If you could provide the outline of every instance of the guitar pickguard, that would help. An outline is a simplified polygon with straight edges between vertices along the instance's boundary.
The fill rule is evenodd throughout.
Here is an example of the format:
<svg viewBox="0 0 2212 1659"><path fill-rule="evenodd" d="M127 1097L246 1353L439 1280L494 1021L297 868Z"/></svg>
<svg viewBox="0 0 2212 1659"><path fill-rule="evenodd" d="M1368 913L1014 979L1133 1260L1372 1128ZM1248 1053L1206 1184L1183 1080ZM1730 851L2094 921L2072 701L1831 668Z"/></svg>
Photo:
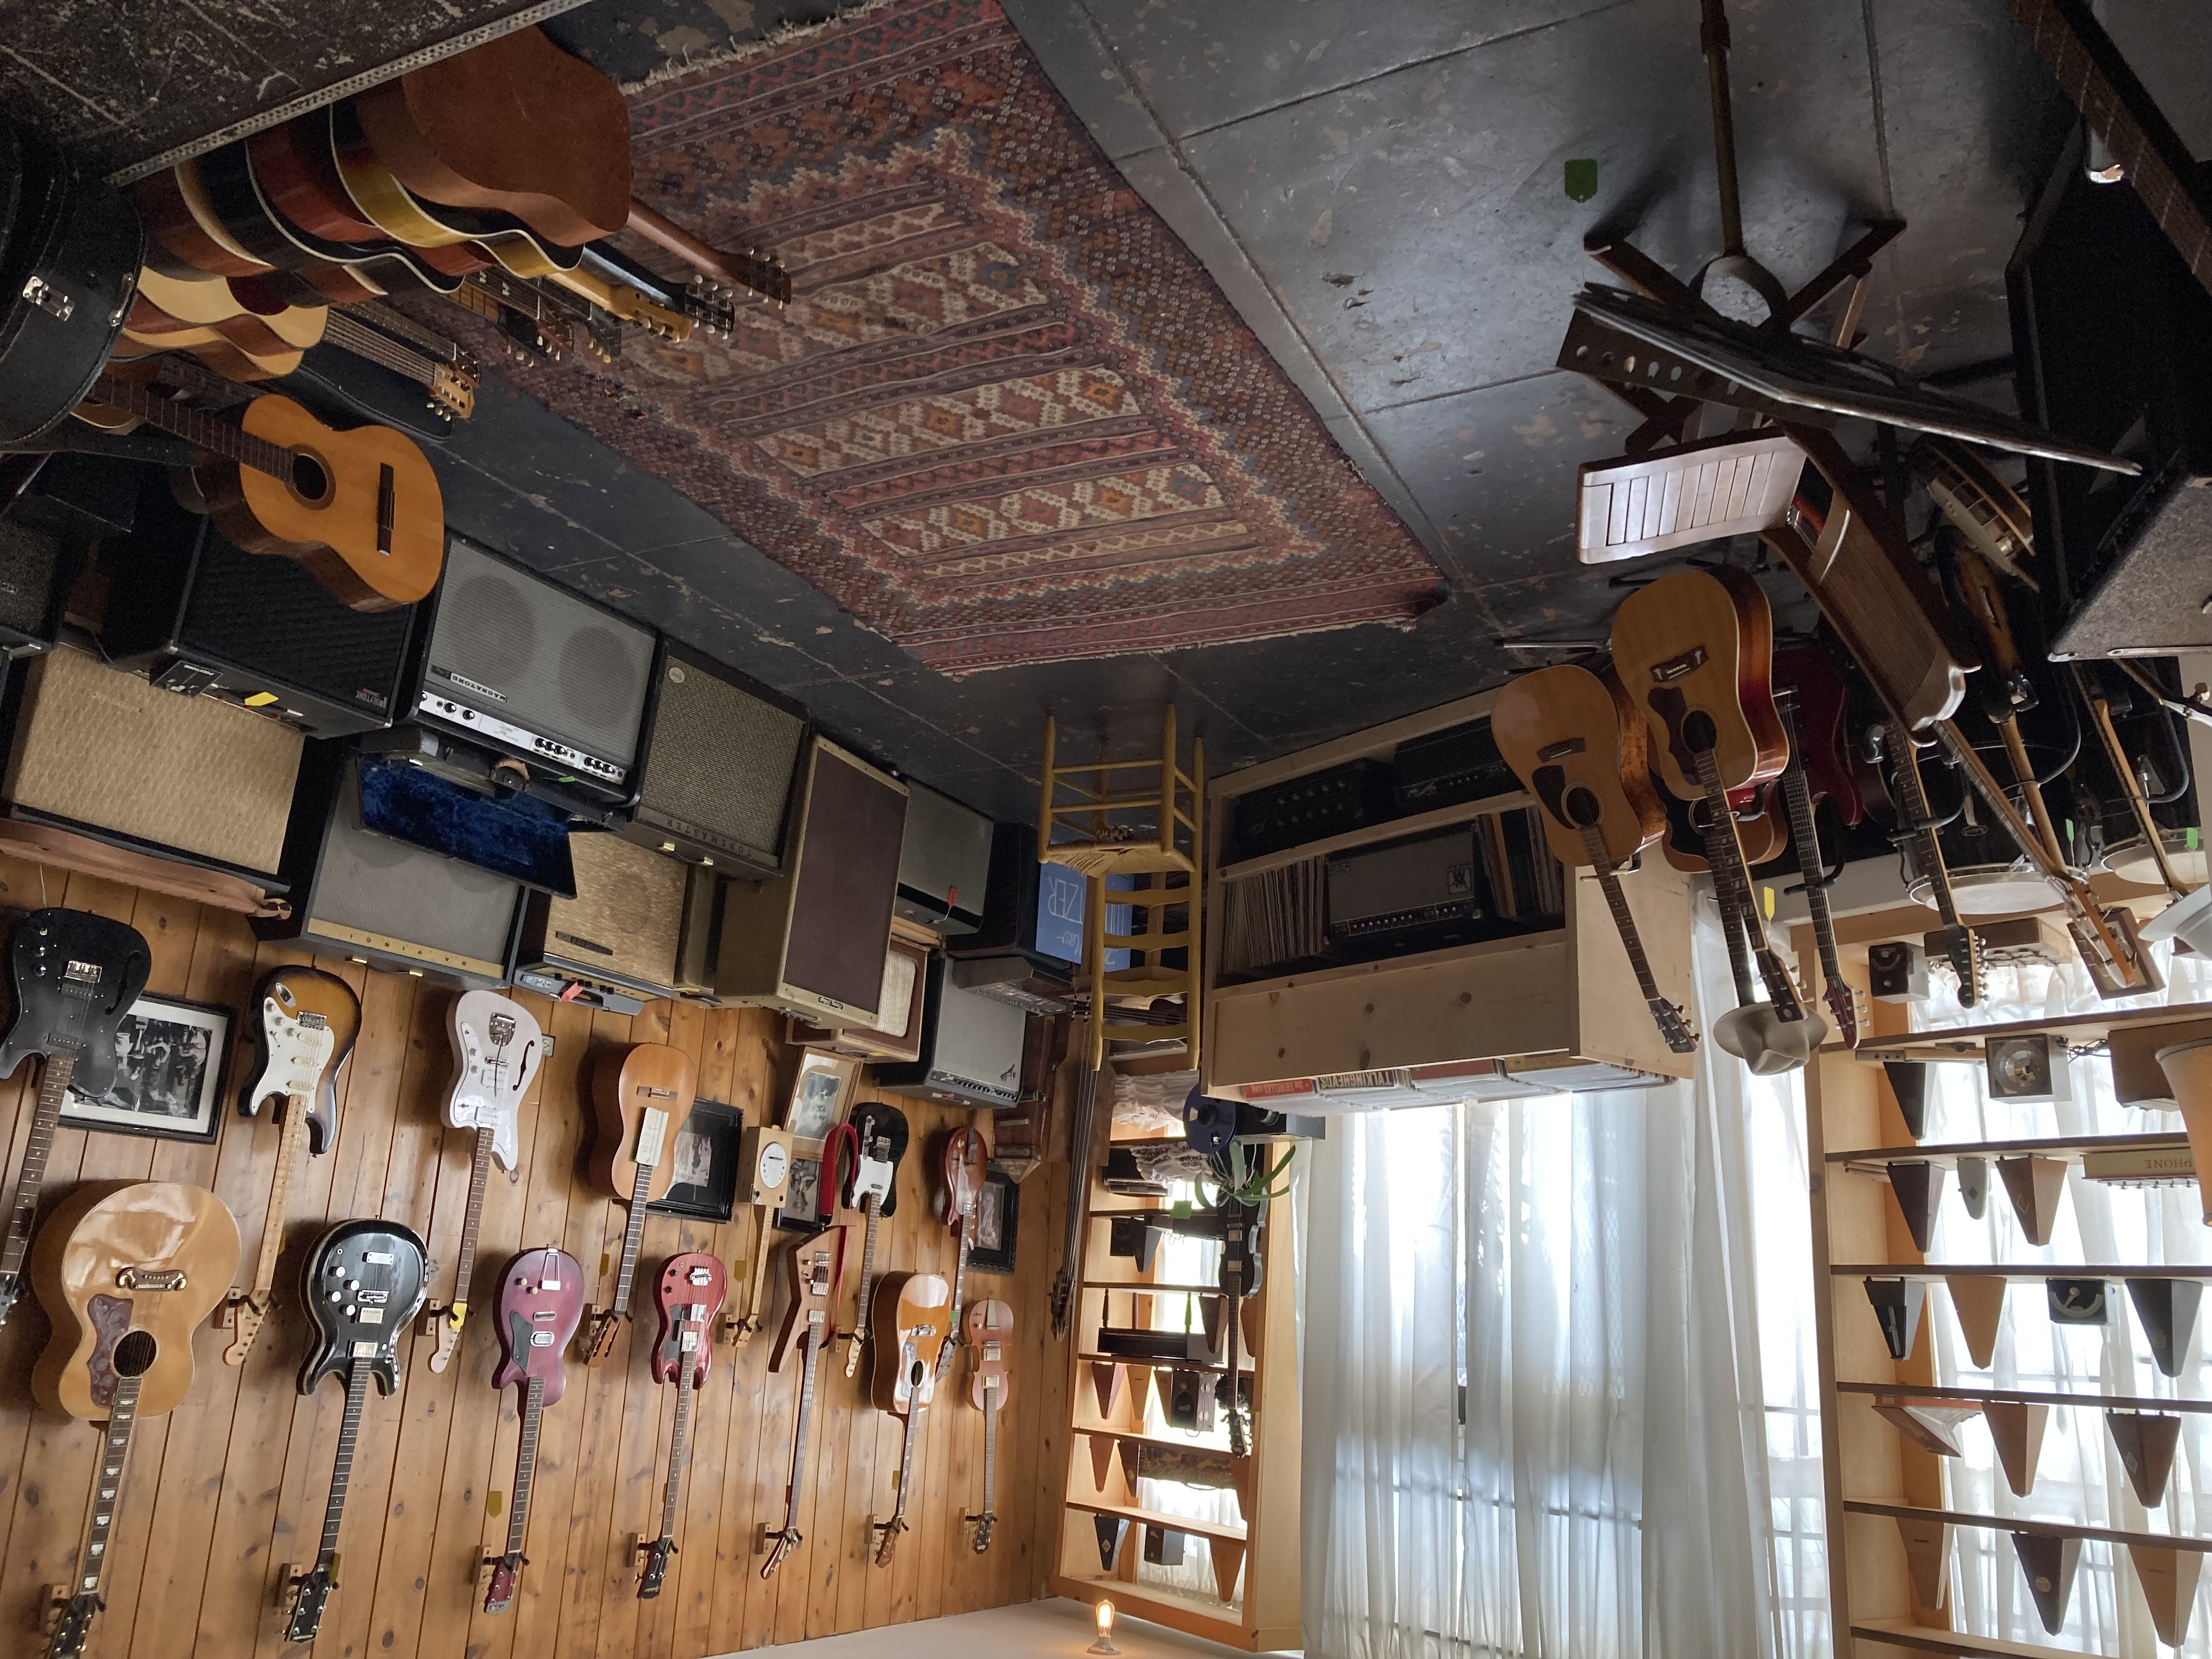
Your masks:
<svg viewBox="0 0 2212 1659"><path fill-rule="evenodd" d="M272 1097L307 1100L313 1152L321 1153L334 1142L337 1127L334 1090L325 1086L324 1073L336 1049L336 1036L326 1024L307 1024L289 1014L273 996L262 1000L264 1065L240 1097L241 1112L257 1116L263 1103Z"/></svg>

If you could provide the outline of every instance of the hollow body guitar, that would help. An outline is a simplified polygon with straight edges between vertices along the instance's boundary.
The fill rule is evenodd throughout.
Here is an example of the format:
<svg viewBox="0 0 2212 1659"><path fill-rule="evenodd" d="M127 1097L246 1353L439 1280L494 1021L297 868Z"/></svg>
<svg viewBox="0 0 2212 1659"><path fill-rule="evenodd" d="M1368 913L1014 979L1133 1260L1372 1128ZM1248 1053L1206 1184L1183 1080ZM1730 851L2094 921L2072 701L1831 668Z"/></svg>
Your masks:
<svg viewBox="0 0 2212 1659"><path fill-rule="evenodd" d="M805 1540L798 1521L821 1351L836 1340L836 1310L843 1278L847 1229L840 1224L793 1244L786 1252L790 1270L791 1296L771 1358L771 1369L781 1375L796 1353L801 1366L800 1395L793 1438L786 1515L781 1529L763 1529L763 1540L769 1551L759 1576L764 1580L773 1577L785 1559Z"/></svg>
<svg viewBox="0 0 2212 1659"><path fill-rule="evenodd" d="M489 1165L495 1160L512 1182L519 1180L519 1120L520 1106L543 1060L544 1039L538 1022L522 1005L492 991L471 990L454 1000L447 1024L454 1056L455 1080L444 1105L444 1120L450 1127L474 1133L471 1172L451 1300L430 1310L430 1329L435 1342L428 1363L433 1372L445 1371L457 1350L466 1317Z"/></svg>
<svg viewBox="0 0 2212 1659"><path fill-rule="evenodd" d="M908 1528L903 1514L911 1493L915 1451L935 1390L937 1361L953 1319L950 1285L938 1275L899 1271L885 1275L877 1285L870 1314L874 1334L874 1368L870 1395L876 1408L905 1419L894 1510L888 1520L870 1523L881 1538L874 1559L878 1567L891 1565L898 1538Z"/></svg>
<svg viewBox="0 0 2212 1659"><path fill-rule="evenodd" d="M483 1564L490 1571L483 1610L496 1614L509 1609L524 1566L529 1505L543 1410L558 1402L565 1390L566 1371L562 1357L574 1337L583 1312L582 1268L574 1257L556 1248L547 1246L519 1254L504 1267L494 1313L503 1357L491 1380L495 1389L522 1389L521 1425L504 1552L486 1553Z"/></svg>
<svg viewBox="0 0 2212 1659"><path fill-rule="evenodd" d="M866 1103L855 1107L846 1127L853 1137L852 1176L841 1196L843 1206L863 1216L863 1239L855 1328L848 1334L845 1373L848 1379L856 1376L867 1336L868 1311L875 1282L875 1251L879 1222L895 1214L896 1203L896 1175L907 1149L911 1129L902 1111L882 1103Z"/></svg>
<svg viewBox="0 0 2212 1659"><path fill-rule="evenodd" d="M234 1335L223 1355L226 1364L243 1365L270 1311L290 1186L304 1146L312 1156L325 1155L335 1146L339 1132L336 1080L351 1052L360 1025L360 1004L350 987L333 975L304 965L277 968L264 980L258 998L257 1071L239 1097L240 1115L256 1116L269 1099L281 1101L281 1136L252 1282L246 1290L232 1289L219 1317Z"/></svg>
<svg viewBox="0 0 2212 1659"><path fill-rule="evenodd" d="M372 1378L380 1396L389 1397L398 1385L398 1338L420 1313L428 1268L424 1243L412 1230L391 1222L362 1219L343 1222L325 1234L301 1270L301 1298L316 1328L317 1344L299 1373L299 1392L308 1396L326 1376L343 1376L345 1401L320 1542L313 1564L301 1574L284 1573L295 1596L284 1638L294 1643L314 1642L331 1592L340 1582L339 1541L353 1457Z"/></svg>
<svg viewBox="0 0 2212 1659"><path fill-rule="evenodd" d="M684 1473L688 1462L693 1400L711 1364L711 1331L726 1296L726 1272L720 1258L706 1252L686 1252L664 1262L654 1287L659 1323L650 1364L655 1383L676 1385L677 1400L659 1534L652 1540L639 1540L639 1599L656 1599L663 1589L671 1559L677 1552L675 1529Z"/></svg>
<svg viewBox="0 0 2212 1659"><path fill-rule="evenodd" d="M974 1549L979 1554L988 1552L996 1522L994 1509L996 1445L1000 1415L1011 1398L1011 1379L1008 1358L1013 1337L1013 1312L1004 1301L981 1299L970 1304L962 1316L965 1346L971 1357L969 1401L985 1415L982 1511L966 1517L975 1526Z"/></svg>
<svg viewBox="0 0 2212 1659"><path fill-rule="evenodd" d="M693 1105L696 1076L690 1058L670 1045L647 1043L601 1056L593 1070L592 1090L596 1119L591 1174L604 1190L628 1202L629 1214L612 1303L594 1311L585 1340L586 1363L596 1366L611 1358L629 1312L647 1204L664 1197L674 1181L673 1141Z"/></svg>
<svg viewBox="0 0 2212 1659"><path fill-rule="evenodd" d="M185 1397L195 1379L192 1332L208 1316L236 1270L240 1244L235 1221L213 1194L198 1187L158 1182L98 1182L79 1188L58 1206L41 1230L31 1266L31 1281L52 1326L52 1335L32 1371L32 1395L44 1409L106 1424L97 1468L95 1500L77 1576L65 1587L50 1587L49 1659L74 1659L84 1651L96 1613L113 1521L119 1507L134 1425L141 1416L166 1414Z"/></svg>
<svg viewBox="0 0 2212 1659"><path fill-rule="evenodd" d="M1547 842L1564 866L1593 867L1647 1006L1670 1051L1692 1053L1697 1042L1682 1008L1662 995L1617 872L1664 834L1666 818L1650 781L1646 726L1616 683L1580 667L1562 665L1536 671L1510 683L1499 694L1492 714L1492 732L1503 757L1543 808Z"/></svg>
<svg viewBox="0 0 2212 1659"><path fill-rule="evenodd" d="M151 964L149 948L136 928L88 912L50 907L33 912L18 923L9 940L8 963L15 1015L0 1044L0 1076L10 1075L30 1055L43 1057L31 1127L18 1170L3 1242L0 1242L0 1323L20 1299L46 1169L63 1104L74 1079L93 1095L104 1095L114 1080L117 1029L145 985Z"/></svg>
<svg viewBox="0 0 2212 1659"><path fill-rule="evenodd" d="M968 1258L972 1245L981 1193L988 1172L989 1149L982 1136L970 1126L951 1131L941 1149L939 1162L940 1199L945 1217L956 1239L956 1269L951 1293L951 1304L956 1317L963 1295ZM939 1351L936 1361L936 1379L941 1382L949 1376L960 1333L957 1322Z"/></svg>

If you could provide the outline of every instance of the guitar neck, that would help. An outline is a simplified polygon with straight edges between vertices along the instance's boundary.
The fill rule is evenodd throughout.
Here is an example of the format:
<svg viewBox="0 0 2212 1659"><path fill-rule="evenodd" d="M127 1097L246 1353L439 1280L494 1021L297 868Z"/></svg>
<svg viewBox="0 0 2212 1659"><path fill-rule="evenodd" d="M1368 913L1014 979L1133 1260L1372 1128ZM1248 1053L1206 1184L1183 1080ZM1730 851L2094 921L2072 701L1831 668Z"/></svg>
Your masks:
<svg viewBox="0 0 2212 1659"><path fill-rule="evenodd" d="M984 1502L983 1515L986 1520L994 1519L995 1485L995 1448L1000 1411L998 1400L999 1391L994 1382L985 1387Z"/></svg>
<svg viewBox="0 0 2212 1659"><path fill-rule="evenodd" d="M890 1566L895 1553L897 1538L906 1527L903 1516L909 1493L915 1450L928 1407L918 1399L908 1406L894 1510L889 1522L882 1523L883 1537L875 1559L878 1566Z"/></svg>
<svg viewBox="0 0 2212 1659"><path fill-rule="evenodd" d="M283 1223L294 1170L307 1136L309 1103L306 1097L290 1095L286 1100L276 1168L272 1176L269 1205L250 1297L257 1308L265 1308L273 1291L277 1262L282 1251Z"/></svg>
<svg viewBox="0 0 2212 1659"><path fill-rule="evenodd" d="M470 1185L458 1255L453 1297L454 1305L465 1306L472 1278L495 1133L495 1128L486 1124L477 1128Z"/></svg>
<svg viewBox="0 0 2212 1659"><path fill-rule="evenodd" d="M334 307L328 314L323 340L427 387L436 383L441 365L422 353L354 319L341 309Z"/></svg>
<svg viewBox="0 0 2212 1659"><path fill-rule="evenodd" d="M694 1391L693 1382L694 1369L689 1353L680 1353L675 1422L672 1437L669 1468L665 1492L660 1536L664 1540L673 1539L683 1476L688 1460L688 1443Z"/></svg>
<svg viewBox="0 0 2212 1659"><path fill-rule="evenodd" d="M635 1176L612 1307L614 1313L625 1316L629 1310L646 1214L647 1198L654 1166L640 1164Z"/></svg>
<svg viewBox="0 0 2212 1659"><path fill-rule="evenodd" d="M520 1558L526 1534L528 1509L534 1474L544 1400L544 1378L533 1374L527 1379L506 1553L511 1558Z"/></svg>
<svg viewBox="0 0 2212 1659"><path fill-rule="evenodd" d="M1790 758L1782 777L1781 784L1825 984L1841 986L1844 976L1826 890L1810 792L1802 752L1802 739L1796 723L1793 700L1786 696L1778 699L1790 746Z"/></svg>
<svg viewBox="0 0 2212 1659"><path fill-rule="evenodd" d="M935 1367L936 1375L941 1380L949 1375L955 1352L955 1343L961 1329L959 1313L964 1291L964 1279L968 1265L973 1206L963 1216L957 1232L956 1262L950 1306L951 1330L940 1346Z"/></svg>
<svg viewBox="0 0 2212 1659"><path fill-rule="evenodd" d="M371 1358L357 1356L349 1362L345 1403L317 1563L318 1567L328 1570L336 1559L349 1483L374 1362Z"/></svg>
<svg viewBox="0 0 2212 1659"><path fill-rule="evenodd" d="M118 1376L102 1444L94 1501L82 1559L83 1567L76 1582L76 1594L96 1596L100 1583L114 1517L118 1506L143 1379L142 1376Z"/></svg>
<svg viewBox="0 0 2212 1659"><path fill-rule="evenodd" d="M1060 1267L1052 1291L1052 1326L1055 1337L1066 1334L1073 1302L1074 1277L1089 1202L1090 1161L1098 1072L1086 1066L1079 1077L1071 1127L1070 1152L1073 1167Z"/></svg>
<svg viewBox="0 0 2212 1659"><path fill-rule="evenodd" d="M1747 934L1750 925L1748 882L1731 810L1716 773L1704 788L1707 811L1703 833L1707 860L1723 910L1722 921L1732 978L1740 1006L1756 1002ZM1713 770L1709 750L1699 757L1701 772Z"/></svg>
<svg viewBox="0 0 2212 1659"><path fill-rule="evenodd" d="M1594 823L1579 826L1586 850L1595 866L1601 890L1636 977L1641 994L1649 1003L1659 1000L1661 994L1615 867L1607 855L1599 826Z"/></svg>
<svg viewBox="0 0 2212 1659"><path fill-rule="evenodd" d="M1949 874L1935 829L1931 824L1916 747L1903 723L1892 721L1888 727L1900 802L1911 822L1917 855L1933 888L1939 915L1947 927L1960 927Z"/></svg>
<svg viewBox="0 0 2212 1659"><path fill-rule="evenodd" d="M0 1244L0 1281L13 1284L19 1279L27 1258L53 1137L74 1071L75 1056L47 1056L43 1060L33 1121L18 1175L4 1244Z"/></svg>
<svg viewBox="0 0 2212 1659"><path fill-rule="evenodd" d="M874 1256L879 1217L879 1206L876 1194L872 1192L863 1199L862 1211L865 1223L857 1324L864 1327L867 1319L875 1279Z"/></svg>
<svg viewBox="0 0 2212 1659"><path fill-rule="evenodd" d="M805 1355L799 1411L794 1431L791 1482L787 1489L786 1530L796 1528L816 1386L823 1316L817 1310L809 1312L807 1334L804 1340Z"/></svg>
<svg viewBox="0 0 2212 1659"><path fill-rule="evenodd" d="M240 426L212 414L185 408L140 386L103 373L95 382L87 401L125 410L154 427L244 467L280 479L289 477L292 452L246 433Z"/></svg>

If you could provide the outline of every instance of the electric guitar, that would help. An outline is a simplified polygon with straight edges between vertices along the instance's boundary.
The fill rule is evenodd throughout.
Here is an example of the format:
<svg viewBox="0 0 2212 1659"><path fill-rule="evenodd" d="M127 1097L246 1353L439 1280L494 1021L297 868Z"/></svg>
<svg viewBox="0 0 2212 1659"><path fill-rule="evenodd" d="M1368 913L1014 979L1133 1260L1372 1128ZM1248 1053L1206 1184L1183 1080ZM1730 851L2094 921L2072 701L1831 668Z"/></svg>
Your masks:
<svg viewBox="0 0 2212 1659"><path fill-rule="evenodd" d="M956 1237L956 1270L951 1290L951 1305L957 1316L963 1297L969 1254L973 1242L978 1202L988 1173L990 1150L980 1133L965 1126L949 1133L941 1150L939 1163L939 1197L946 1218ZM949 1375L959 1334L956 1326L939 1349L936 1361L936 1378L941 1382Z"/></svg>
<svg viewBox="0 0 2212 1659"><path fill-rule="evenodd" d="M248 1290L231 1290L217 1320L234 1337L223 1356L226 1364L242 1366L270 1309L289 1194L303 1143L312 1157L330 1152L338 1135L336 1079L348 1060L360 1027L360 1005L350 987L333 975L307 966L286 966L272 971L259 990L256 1073L240 1097L240 1114L254 1117L270 1097L282 1100L281 1135L253 1280Z"/></svg>
<svg viewBox="0 0 2212 1659"><path fill-rule="evenodd" d="M1662 996L1617 873L1664 833L1665 817L1650 780L1645 726L1617 684L1577 666L1559 665L1522 675L1501 690L1492 711L1492 734L1504 760L1543 807L1547 841L1565 867L1593 866L1649 1011L1671 1051L1692 1053L1698 1043L1682 1009Z"/></svg>
<svg viewBox="0 0 2212 1659"><path fill-rule="evenodd" d="M1239 1350L1243 1302L1260 1288L1264 1278L1263 1260L1257 1249L1265 1214L1263 1206L1243 1204L1224 1194L1219 1206L1224 1224L1218 1283L1224 1293L1226 1347L1225 1415L1231 1456L1242 1458L1250 1455L1243 1410L1243 1391Z"/></svg>
<svg viewBox="0 0 2212 1659"><path fill-rule="evenodd" d="M872 1529L881 1535L874 1562L881 1568L891 1565L899 1536L908 1528L903 1516L913 1484L915 1450L934 1392L938 1356L949 1337L952 1317L951 1288L940 1276L902 1271L887 1273L877 1285L871 1312L875 1357L871 1399L877 1408L906 1420L893 1515L885 1522L871 1522Z"/></svg>
<svg viewBox="0 0 2212 1659"><path fill-rule="evenodd" d="M848 1125L858 1146L852 1178L842 1196L844 1207L859 1210L865 1220L857 1310L860 1316L848 1339L844 1375L849 1379L856 1376L866 1336L866 1316L875 1282L875 1250L879 1221L896 1213L896 1175L907 1149L910 1130L903 1112L883 1103L865 1103L854 1108Z"/></svg>
<svg viewBox="0 0 2212 1659"><path fill-rule="evenodd" d="M343 1374L346 1397L319 1547L313 1566L301 1575L283 1574L295 1590L285 1638L292 1643L311 1643L315 1640L331 1592L339 1583L339 1540L350 1471L371 1378L386 1398L396 1391L399 1369L396 1346L402 1333L416 1316L423 1301L428 1267L424 1243L412 1230L395 1223L364 1219L343 1222L324 1236L301 1272L301 1298L317 1329L318 1343L300 1370L299 1393L308 1396L326 1376Z"/></svg>
<svg viewBox="0 0 2212 1659"><path fill-rule="evenodd" d="M1002 1301L984 1299L969 1305L963 1316L965 1346L973 1357L969 1382L969 1402L984 1413L984 1497L981 1512L967 1517L975 1525L974 1550L979 1554L988 1552L994 1526L995 1452L999 1418L1011 1395L1007 1351L1012 1339L1013 1316L1010 1305Z"/></svg>
<svg viewBox="0 0 2212 1659"><path fill-rule="evenodd" d="M677 1401L659 1535L653 1540L641 1540L640 1600L656 1599L662 1592L671 1557L677 1552L674 1534L683 1476L689 1457L689 1439L693 1396L703 1383L711 1362L711 1328L726 1295L726 1274L722 1261L709 1253L687 1252L665 1261L654 1290L659 1326L651 1358L653 1378L659 1384L677 1383Z"/></svg>
<svg viewBox="0 0 2212 1659"><path fill-rule="evenodd" d="M801 1358L801 1387L783 1527L763 1534L772 1547L759 1575L764 1581L773 1577L786 1558L804 1541L798 1522L806 1452L820 1353L836 1338L836 1308L842 1289L847 1229L836 1224L813 1237L796 1242L787 1249L792 1294L769 1364L781 1374L796 1348Z"/></svg>
<svg viewBox="0 0 2212 1659"><path fill-rule="evenodd" d="M1781 780L1782 794L1788 808L1822 975L1824 1000L1845 1048L1856 1048L1858 1040L1856 995L1844 980L1826 892L1826 880L1814 817L1814 808L1797 721L1796 693L1786 686L1777 693L1777 708L1791 744L1790 758Z"/></svg>
<svg viewBox="0 0 2212 1659"><path fill-rule="evenodd" d="M1945 953L1958 976L1960 1005L1971 1007L1978 1002L1981 972L1978 939L1960 921L1948 872L1926 799L1915 742L1901 721L1891 718L1883 729L1902 828L1911 836L1915 857L1930 883L1944 938Z"/></svg>
<svg viewBox="0 0 2212 1659"><path fill-rule="evenodd" d="M611 1358L629 1311L630 1298L647 1204L664 1197L674 1182L673 1142L694 1102L695 1085L693 1063L682 1051L665 1044L645 1043L600 1057L592 1072L596 1135L590 1173L601 1188L628 1202L629 1215L612 1304L595 1310L584 1344L586 1364L597 1366Z"/></svg>
<svg viewBox="0 0 2212 1659"><path fill-rule="evenodd" d="M451 1301L429 1310L435 1345L428 1362L433 1372L443 1372L450 1364L465 1325L490 1163L495 1158L512 1182L519 1180L519 1109L543 1057L543 1033L534 1016L516 1001L489 990L471 990L452 1006L447 1024L457 1075L444 1107L444 1121L453 1128L474 1131L474 1157Z"/></svg>
<svg viewBox="0 0 2212 1659"><path fill-rule="evenodd" d="M94 410L117 410L195 445L212 455L199 480L214 520L234 544L251 552L289 556L302 565L339 600L356 611L378 611L410 605L429 595L442 569L446 538L441 496L434 471L414 441L393 428L372 425L341 431L327 427L297 403L274 394L252 398L237 423L177 404L146 388L103 373L85 401Z"/></svg>
<svg viewBox="0 0 2212 1659"><path fill-rule="evenodd" d="M561 1357L575 1334L582 1316L582 1268L574 1258L555 1247L526 1250L506 1264L494 1314L503 1357L491 1380L496 1391L520 1385L524 1390L516 1473L509 1507L509 1528L503 1553L486 1553L483 1563L490 1571L483 1610L495 1614L509 1609L526 1559L523 1554L542 1410L558 1402L565 1390L566 1373Z"/></svg>
<svg viewBox="0 0 2212 1659"><path fill-rule="evenodd" d="M142 1416L166 1414L185 1397L196 1376L191 1338L235 1272L240 1246L236 1223L213 1194L198 1187L158 1182L97 1182L81 1187L58 1205L40 1232L30 1271L33 1282L53 1331L31 1375L32 1395L43 1409L106 1423L89 1528L76 1577L65 1588L48 1587L48 1659L74 1659L84 1651L95 1615L104 1606L100 1593L135 1423Z"/></svg>

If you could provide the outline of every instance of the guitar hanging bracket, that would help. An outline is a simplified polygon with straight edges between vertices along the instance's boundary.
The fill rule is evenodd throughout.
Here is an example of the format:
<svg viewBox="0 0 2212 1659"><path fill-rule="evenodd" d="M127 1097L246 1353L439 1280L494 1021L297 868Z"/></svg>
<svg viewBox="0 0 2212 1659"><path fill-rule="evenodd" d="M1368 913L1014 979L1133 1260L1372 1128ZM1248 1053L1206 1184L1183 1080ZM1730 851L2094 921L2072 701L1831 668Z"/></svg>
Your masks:
<svg viewBox="0 0 2212 1659"><path fill-rule="evenodd" d="M768 1554L774 1540L781 1535L771 1528L766 1521L755 1522L752 1553L756 1557Z"/></svg>
<svg viewBox="0 0 2212 1659"><path fill-rule="evenodd" d="M642 1580L646 1561L651 1552L653 1540L648 1540L641 1533L633 1531L629 1535L631 1557L633 1561L633 1577Z"/></svg>
<svg viewBox="0 0 2212 1659"><path fill-rule="evenodd" d="M40 1635L51 1635L57 1627L61 1615L70 1603L71 1595L64 1587L49 1583L41 1586L34 1628Z"/></svg>
<svg viewBox="0 0 2212 1659"><path fill-rule="evenodd" d="M305 1575L300 1571L295 1563L288 1561L279 1565L276 1579L270 1588L270 1601L272 1607L287 1606L289 1595L303 1581Z"/></svg>

